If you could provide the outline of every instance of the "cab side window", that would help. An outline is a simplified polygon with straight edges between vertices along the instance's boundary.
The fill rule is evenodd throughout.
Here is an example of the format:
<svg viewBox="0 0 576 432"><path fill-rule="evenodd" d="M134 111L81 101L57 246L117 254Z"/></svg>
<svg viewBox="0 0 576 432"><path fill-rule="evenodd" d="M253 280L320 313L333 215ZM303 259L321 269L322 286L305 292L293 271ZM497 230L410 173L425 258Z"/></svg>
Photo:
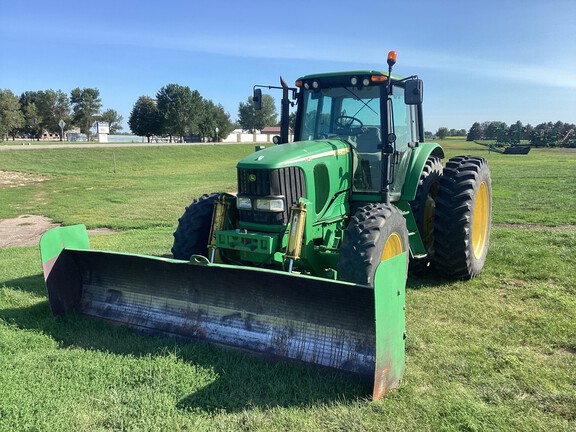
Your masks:
<svg viewBox="0 0 576 432"><path fill-rule="evenodd" d="M415 108L416 107L404 104L404 89L396 86L393 88L392 103L392 107L394 115L394 132L396 135L396 146L398 151L402 152L408 147L409 143L414 143L416 140L416 123Z"/></svg>

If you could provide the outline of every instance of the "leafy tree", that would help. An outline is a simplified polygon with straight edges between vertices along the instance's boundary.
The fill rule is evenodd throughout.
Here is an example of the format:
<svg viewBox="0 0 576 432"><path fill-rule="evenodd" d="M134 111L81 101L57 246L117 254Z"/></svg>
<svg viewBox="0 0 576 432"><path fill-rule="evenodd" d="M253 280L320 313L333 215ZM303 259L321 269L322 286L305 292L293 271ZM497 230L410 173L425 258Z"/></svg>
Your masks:
<svg viewBox="0 0 576 432"><path fill-rule="evenodd" d="M107 122L109 123L110 134L115 134L122 130L122 124L123 118L116 110L112 109L107 109L100 115L97 118L98 121Z"/></svg>
<svg viewBox="0 0 576 432"><path fill-rule="evenodd" d="M26 91L20 95L19 100L20 106L23 112L25 111L27 105L31 104L32 103L36 104L39 100L39 96L41 92L37 91Z"/></svg>
<svg viewBox="0 0 576 432"><path fill-rule="evenodd" d="M554 146L555 146L559 145L565 134L567 133L569 129L569 125L562 122L558 121L553 125L551 135L553 136L553 140Z"/></svg>
<svg viewBox="0 0 576 432"><path fill-rule="evenodd" d="M17 130L23 126L24 122L24 116L20 109L20 105L18 97L12 93L12 91L7 89L2 91L0 88L0 140L5 140L10 134L14 140Z"/></svg>
<svg viewBox="0 0 576 432"><path fill-rule="evenodd" d="M251 96L248 98L247 103L240 102L238 112L238 121L242 128L253 133L257 130L261 130L266 127L275 125L277 116L274 98L272 96L264 94L262 97L262 110L256 110Z"/></svg>
<svg viewBox="0 0 576 432"><path fill-rule="evenodd" d="M67 95L60 90L56 91L49 89L49 90L38 92L36 104L41 121L41 125L43 129L51 133L61 135L62 130L59 125L59 121L62 120L68 125L70 122L70 101ZM64 138L60 135L60 142Z"/></svg>
<svg viewBox="0 0 576 432"><path fill-rule="evenodd" d="M521 133L521 140L530 140L534 129L532 125L528 124L524 126L523 127Z"/></svg>
<svg viewBox="0 0 576 432"><path fill-rule="evenodd" d="M162 121L162 133L168 135L172 142L172 137L177 136L183 138L185 134L198 132L198 126L202 109L202 97L198 91L191 91L189 87L175 84L169 84L160 89L157 94L157 105Z"/></svg>
<svg viewBox="0 0 576 432"><path fill-rule="evenodd" d="M199 133L202 138L216 138L216 134L215 130L218 126L216 115L216 106L211 100L207 100L203 99L202 104L202 111L199 117L198 125L198 129Z"/></svg>
<svg viewBox="0 0 576 432"><path fill-rule="evenodd" d="M32 135L39 140L44 131L55 134L61 134L61 129L58 123L62 119L68 124L70 121L70 103L66 94L61 91L47 90L45 91L26 91L20 97L20 104L22 112L25 118L25 124L21 132Z"/></svg>
<svg viewBox="0 0 576 432"><path fill-rule="evenodd" d="M40 101L40 96L41 92L37 91L26 91L19 98L20 107L24 121L20 129L24 134L29 135L39 140L42 134L42 120L38 108L38 104Z"/></svg>
<svg viewBox="0 0 576 432"><path fill-rule="evenodd" d="M72 105L72 120L73 124L79 127L81 132L86 134L89 140L90 136L90 130L101 108L101 102L99 90L95 88L76 88L71 91L71 96L70 100Z"/></svg>
<svg viewBox="0 0 576 432"><path fill-rule="evenodd" d="M497 144L508 144L509 142L508 130L508 126L507 124L502 122L503 124L497 127L496 132L495 130Z"/></svg>
<svg viewBox="0 0 576 432"><path fill-rule="evenodd" d="M449 130L449 135L447 136L457 137L466 136L467 134L466 130L464 129L455 129L453 128Z"/></svg>
<svg viewBox="0 0 576 432"><path fill-rule="evenodd" d="M492 138L488 138L488 132L489 126L491 122L487 121L480 123L481 137L481 139L485 140L488 139L494 139Z"/></svg>
<svg viewBox="0 0 576 432"><path fill-rule="evenodd" d="M531 145L538 147L542 147L549 146L550 141L552 137L550 133L552 126L552 122L542 123L535 126L532 134L531 141Z"/></svg>
<svg viewBox="0 0 576 432"><path fill-rule="evenodd" d="M209 138L214 141L226 138L234 128L229 115L220 104L216 105L210 100L203 100L203 108L199 124L199 132L202 138ZM218 128L218 133L216 133L216 128Z"/></svg>
<svg viewBox="0 0 576 432"><path fill-rule="evenodd" d="M513 124L508 128L507 135L507 143L511 145L518 145L520 144L521 136L522 138L523 125L521 121L517 121L517 122Z"/></svg>
<svg viewBox="0 0 576 432"><path fill-rule="evenodd" d="M502 141L506 131L507 131L508 127L506 123L499 121L492 121L483 123L483 139L489 140L493 140Z"/></svg>
<svg viewBox="0 0 576 432"><path fill-rule="evenodd" d="M224 108L221 104L217 104L216 107L215 113L217 120L217 124L219 129L218 138L220 140L227 138L230 133L235 129L235 124L231 121L230 114L226 112Z"/></svg>
<svg viewBox="0 0 576 432"><path fill-rule="evenodd" d="M156 103L152 98L145 96L141 96L136 102L131 112L128 122L130 129L134 134L147 137L149 143L152 135L160 135L161 131L161 118Z"/></svg>
<svg viewBox="0 0 576 432"><path fill-rule="evenodd" d="M436 133L436 135L440 140L444 139L448 136L449 132L449 130L445 127L440 127Z"/></svg>
<svg viewBox="0 0 576 432"><path fill-rule="evenodd" d="M42 135L42 121L38 111L37 106L35 102L31 102L25 106L24 115L24 125L26 132L33 136L39 141Z"/></svg>

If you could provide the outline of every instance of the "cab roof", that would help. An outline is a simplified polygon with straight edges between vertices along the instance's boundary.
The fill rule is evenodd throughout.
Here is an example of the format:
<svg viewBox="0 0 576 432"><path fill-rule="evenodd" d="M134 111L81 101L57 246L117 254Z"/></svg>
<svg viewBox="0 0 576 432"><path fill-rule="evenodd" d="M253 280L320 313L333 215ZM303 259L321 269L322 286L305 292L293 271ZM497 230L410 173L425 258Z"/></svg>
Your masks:
<svg viewBox="0 0 576 432"><path fill-rule="evenodd" d="M337 72L321 73L305 75L298 79L298 81L303 81L308 80L334 77L370 76L378 75L379 76L386 76L389 74L383 71L367 70L358 70L354 71L345 71ZM400 75L392 74L391 77L394 80L400 80L404 78Z"/></svg>

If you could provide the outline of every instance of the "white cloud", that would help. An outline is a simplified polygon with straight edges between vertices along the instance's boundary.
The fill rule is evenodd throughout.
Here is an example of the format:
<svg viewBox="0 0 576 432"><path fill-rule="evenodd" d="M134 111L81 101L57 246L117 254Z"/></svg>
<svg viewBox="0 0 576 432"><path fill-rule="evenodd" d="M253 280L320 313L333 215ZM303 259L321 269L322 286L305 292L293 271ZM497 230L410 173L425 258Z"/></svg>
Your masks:
<svg viewBox="0 0 576 432"><path fill-rule="evenodd" d="M421 62L420 67L436 69L459 73L485 77L498 80L514 81L519 82L538 85L544 87L555 87L571 89L576 89L576 67L572 68L560 68L553 66L551 67L544 63L540 65L522 64L511 62L502 62L477 58L440 55L432 57L428 62ZM555 62L552 58L549 63ZM431 57L429 53L426 57Z"/></svg>
<svg viewBox="0 0 576 432"><path fill-rule="evenodd" d="M356 68L363 65L377 69L385 69L387 51L368 46L357 46L357 42L315 39L299 41L290 37L280 36L256 36L248 35L238 35L232 39L214 35L192 35L186 38L166 37L134 37L123 42L144 46L252 58L287 59L321 62L346 63ZM438 53L427 51L414 50L407 47L398 47L399 61L403 68L419 70L428 68L447 71L451 74L460 73L500 80L513 81L534 84L544 87L555 87L576 89L576 68L560 68L548 65L555 59L549 59L548 64L532 65L523 63L505 62Z"/></svg>
<svg viewBox="0 0 576 432"><path fill-rule="evenodd" d="M97 33L70 26L43 36L68 41L73 40L88 44L141 47L162 50L171 50L212 54L246 58L273 59L285 59L343 64L350 64L352 68L364 68L385 69L387 51L385 41L363 40L356 38L346 38L329 34L320 34L313 38L309 33L300 37L296 34L284 34L280 31L275 33L260 33L247 29L244 34L206 33L195 33L190 29L173 29L170 35L153 32L107 29ZM512 81L547 87L563 88L572 90L576 89L576 58L556 58L538 59L542 64L533 64L495 61L481 56L475 57L455 55L413 48L391 40L389 47L398 51L398 69L419 72L426 69L441 70L449 74L462 74L488 78L499 81ZM1 33L10 34L10 27ZM309 70L308 66L303 69Z"/></svg>

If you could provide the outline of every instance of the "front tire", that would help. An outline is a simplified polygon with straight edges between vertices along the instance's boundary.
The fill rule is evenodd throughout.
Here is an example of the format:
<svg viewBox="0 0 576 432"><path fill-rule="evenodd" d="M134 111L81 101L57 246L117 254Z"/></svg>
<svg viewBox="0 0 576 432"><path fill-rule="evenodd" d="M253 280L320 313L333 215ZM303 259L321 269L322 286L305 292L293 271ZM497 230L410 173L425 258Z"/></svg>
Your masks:
<svg viewBox="0 0 576 432"><path fill-rule="evenodd" d="M465 156L459 156L452 159L447 163L441 180L436 203L435 228L435 239L434 243L435 251L435 266L444 276L460 279L471 279L480 273L485 263L489 245L492 203L491 178L489 168L485 159L479 157Z"/></svg>
<svg viewBox="0 0 576 432"><path fill-rule="evenodd" d="M214 206L220 194L216 193L205 194L199 198L194 200L185 210L184 214L178 219L178 226L174 234L174 242L171 250L174 258L182 260L189 260L192 255L201 255L207 257L208 253L207 246L208 244Z"/></svg>
<svg viewBox="0 0 576 432"><path fill-rule="evenodd" d="M404 217L397 207L380 203L372 203L358 209L352 218L344 234L344 241L340 249L340 256L338 266L338 279L345 281L373 286L375 270L381 262L408 250L408 233Z"/></svg>

